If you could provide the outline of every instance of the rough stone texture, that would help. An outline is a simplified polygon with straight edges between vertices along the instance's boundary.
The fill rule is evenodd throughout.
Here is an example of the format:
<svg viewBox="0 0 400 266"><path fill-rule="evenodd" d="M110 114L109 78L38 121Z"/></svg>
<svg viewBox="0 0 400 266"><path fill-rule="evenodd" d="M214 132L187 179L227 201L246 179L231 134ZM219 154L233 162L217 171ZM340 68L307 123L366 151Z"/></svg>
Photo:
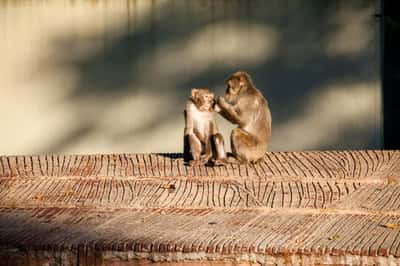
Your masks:
<svg viewBox="0 0 400 266"><path fill-rule="evenodd" d="M0 156L0 265L143 265L153 262L163 265L181 265L189 262L193 265L258 265L400 265L400 151L328 151L324 152L268 152L261 163L253 165L231 165L219 167L185 167L180 154L136 154L55 156Z"/></svg>

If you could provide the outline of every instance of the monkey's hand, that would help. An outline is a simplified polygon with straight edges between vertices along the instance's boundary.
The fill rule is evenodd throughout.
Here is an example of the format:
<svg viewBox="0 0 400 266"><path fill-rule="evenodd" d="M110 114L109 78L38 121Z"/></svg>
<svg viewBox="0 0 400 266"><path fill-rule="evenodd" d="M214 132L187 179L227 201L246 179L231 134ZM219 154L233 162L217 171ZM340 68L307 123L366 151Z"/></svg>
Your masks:
<svg viewBox="0 0 400 266"><path fill-rule="evenodd" d="M192 160L189 162L189 166L193 167L194 166L199 166L206 165L210 160L212 156L213 155L203 154L205 155L201 155L200 158L196 159L197 160Z"/></svg>
<svg viewBox="0 0 400 266"><path fill-rule="evenodd" d="M217 99L217 104L216 104L219 108L221 112L221 108L224 109L225 109L229 108L229 104L230 105L226 100L224 97L220 96Z"/></svg>
<svg viewBox="0 0 400 266"><path fill-rule="evenodd" d="M220 112L221 110L220 106L216 103L215 102L213 109L214 107L214 111L216 112Z"/></svg>
<svg viewBox="0 0 400 266"><path fill-rule="evenodd" d="M212 154L203 154L205 155L201 155L200 160L201 164L203 164L203 165L208 163L212 156Z"/></svg>
<svg viewBox="0 0 400 266"><path fill-rule="evenodd" d="M238 124L239 126L241 120L239 115L235 109L234 106L229 103L226 99L222 97L218 97L218 98L217 102L220 107L221 111L218 113L221 115L229 121L234 124Z"/></svg>

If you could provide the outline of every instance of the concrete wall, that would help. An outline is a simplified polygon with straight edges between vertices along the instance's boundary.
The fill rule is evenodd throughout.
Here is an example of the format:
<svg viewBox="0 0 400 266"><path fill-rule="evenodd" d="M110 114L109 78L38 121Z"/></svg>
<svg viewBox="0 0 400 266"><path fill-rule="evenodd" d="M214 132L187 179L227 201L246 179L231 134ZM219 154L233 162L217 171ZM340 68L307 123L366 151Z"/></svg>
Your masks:
<svg viewBox="0 0 400 266"><path fill-rule="evenodd" d="M200 0L196 1L173 0L53 1L3 1L0 4L0 110L1 117L0 154L127 152L173 152L182 150L183 117L182 111L191 87L208 86L219 94L224 92L224 81L230 73L239 69L250 71L255 82L269 101L273 117L273 133L271 150L340 149L382 148L381 99L379 69L379 22L373 15L377 12L379 1L366 0L338 1L281 0L225 1ZM228 143L232 125L220 118L218 122Z"/></svg>

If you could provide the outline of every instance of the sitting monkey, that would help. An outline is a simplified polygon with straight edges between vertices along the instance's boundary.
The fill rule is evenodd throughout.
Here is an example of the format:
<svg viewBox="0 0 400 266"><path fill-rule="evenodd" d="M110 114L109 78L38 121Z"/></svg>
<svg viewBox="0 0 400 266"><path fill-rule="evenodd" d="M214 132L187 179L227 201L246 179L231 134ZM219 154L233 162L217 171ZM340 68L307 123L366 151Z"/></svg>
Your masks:
<svg viewBox="0 0 400 266"><path fill-rule="evenodd" d="M239 126L231 132L231 147L233 155L240 163L245 163L256 162L263 157L267 150L271 135L271 124L272 120L267 101L259 90L255 87L249 74L245 72L239 71L230 76L227 82L227 89L224 97L219 97L217 101L221 115L232 123Z"/></svg>
<svg viewBox="0 0 400 266"><path fill-rule="evenodd" d="M203 165L208 163L213 158L215 166L216 165L226 164L226 156L223 137L219 132L215 120L215 115L214 111L215 105L214 94L206 88L193 88L191 92L191 98L187 101L184 113L185 117L184 142L184 157L185 161L190 161L190 165Z"/></svg>

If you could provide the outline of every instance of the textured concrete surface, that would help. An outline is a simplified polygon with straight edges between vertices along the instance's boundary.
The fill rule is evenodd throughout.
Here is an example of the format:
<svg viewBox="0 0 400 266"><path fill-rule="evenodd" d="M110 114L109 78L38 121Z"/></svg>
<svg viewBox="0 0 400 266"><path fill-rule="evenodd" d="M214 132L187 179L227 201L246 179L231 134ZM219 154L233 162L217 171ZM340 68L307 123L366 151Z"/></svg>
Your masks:
<svg viewBox="0 0 400 266"><path fill-rule="evenodd" d="M62 155L0 157L0 265L132 265L156 262L160 264L181 265L189 262L193 265L243 265L400 265L400 151L326 151L322 152L268 152L261 163L250 165L230 165L219 167L189 167L184 165L180 154L128 154L61 156Z"/></svg>

